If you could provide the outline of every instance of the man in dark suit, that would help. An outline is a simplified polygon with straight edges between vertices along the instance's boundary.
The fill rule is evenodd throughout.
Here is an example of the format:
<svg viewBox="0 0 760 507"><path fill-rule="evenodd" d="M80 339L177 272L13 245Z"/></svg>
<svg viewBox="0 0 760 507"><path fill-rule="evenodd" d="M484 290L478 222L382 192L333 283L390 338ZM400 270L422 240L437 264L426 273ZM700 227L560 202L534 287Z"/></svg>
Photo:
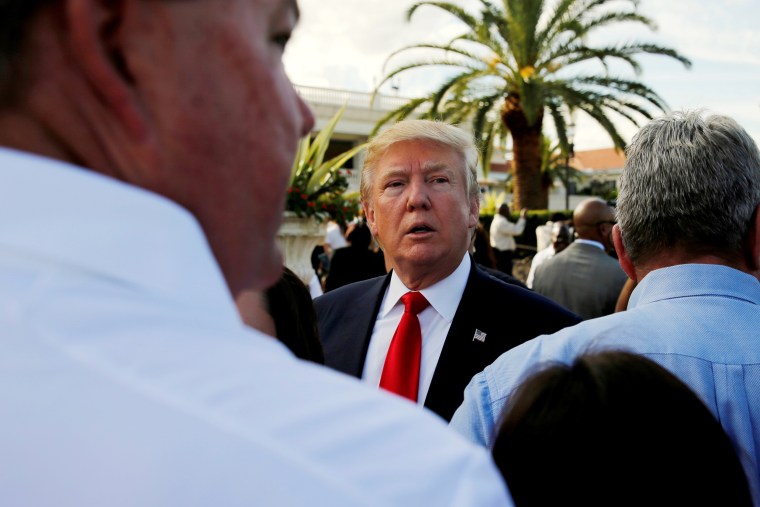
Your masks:
<svg viewBox="0 0 760 507"><path fill-rule="evenodd" d="M451 125L423 120L409 120L398 123L376 137L369 146L362 174L361 193L367 221L392 270L388 275L344 286L315 300L320 336L325 352L325 363L329 366L395 392L421 404L448 420L462 401L464 388L473 375L479 372L505 351L533 337L577 323L578 317L543 297L489 276L473 263L467 249L479 216L479 195L476 173L478 154L470 135ZM390 362L396 364L401 341L416 340L409 357L402 357L403 368L392 368ZM387 381L389 375L407 376L413 388L403 392ZM413 305L405 310L407 294L424 296L422 310ZM408 318L418 332L412 340L400 331Z"/></svg>
<svg viewBox="0 0 760 507"><path fill-rule="evenodd" d="M576 240L560 253L549 259L537 267L533 283L534 290L576 313L585 319L596 318L613 313L619 296L625 283L628 278L617 260L606 252L613 249L612 230L615 223L615 210L600 198L589 198L578 204L573 213Z"/></svg>

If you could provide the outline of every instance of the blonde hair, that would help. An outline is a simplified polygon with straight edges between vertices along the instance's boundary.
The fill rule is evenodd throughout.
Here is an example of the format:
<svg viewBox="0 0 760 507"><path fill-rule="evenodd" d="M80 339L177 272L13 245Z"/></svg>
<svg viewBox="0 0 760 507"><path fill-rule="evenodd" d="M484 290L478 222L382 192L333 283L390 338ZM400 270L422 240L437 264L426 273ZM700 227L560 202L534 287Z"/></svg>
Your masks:
<svg viewBox="0 0 760 507"><path fill-rule="evenodd" d="M376 167L389 148L399 142L417 140L424 140L436 142L448 147L461 154L464 161L468 195L471 200L477 200L479 196L479 186L477 180L478 151L471 136L460 128L446 123L428 120L404 120L395 124L372 139L367 148L367 152L362 170L360 187L362 201L371 202L371 191Z"/></svg>

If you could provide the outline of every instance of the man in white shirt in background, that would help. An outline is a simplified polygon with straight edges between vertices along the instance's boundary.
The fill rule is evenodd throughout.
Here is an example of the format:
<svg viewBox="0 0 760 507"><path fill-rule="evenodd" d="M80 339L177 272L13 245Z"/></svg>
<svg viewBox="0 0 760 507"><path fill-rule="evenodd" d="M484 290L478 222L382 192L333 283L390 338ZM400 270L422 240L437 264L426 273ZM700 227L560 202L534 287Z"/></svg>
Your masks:
<svg viewBox="0 0 760 507"><path fill-rule="evenodd" d="M281 55L298 18L296 3L288 0L170 1L10 0L0 3L0 263L0 505L114 506L303 505L510 505L506 488L486 452L464 441L434 417L335 372L296 360L277 340L243 326L234 302L269 286L281 275L282 259L275 242L296 144L313 127L313 117L284 74Z"/></svg>
<svg viewBox="0 0 760 507"><path fill-rule="evenodd" d="M554 222L552 228L550 243L548 247L538 251L532 258L529 272L526 281L527 288L532 288L536 270L543 263L568 247L571 242L571 237L569 227L562 222Z"/></svg>
<svg viewBox="0 0 760 507"><path fill-rule="evenodd" d="M489 230L491 245L494 249L497 261L497 267L500 271L512 275L513 259L516 248L516 243L514 237L522 234L526 224L526 219L527 209L522 209L517 222L513 223L509 219L510 212L509 207L505 202L499 206L497 214L494 217Z"/></svg>
<svg viewBox="0 0 760 507"><path fill-rule="evenodd" d="M551 246L552 242L552 234L555 224L560 223L565 223L564 215L561 213L553 213L550 220L545 223L545 224L537 226L535 230L536 236L536 250L539 252Z"/></svg>

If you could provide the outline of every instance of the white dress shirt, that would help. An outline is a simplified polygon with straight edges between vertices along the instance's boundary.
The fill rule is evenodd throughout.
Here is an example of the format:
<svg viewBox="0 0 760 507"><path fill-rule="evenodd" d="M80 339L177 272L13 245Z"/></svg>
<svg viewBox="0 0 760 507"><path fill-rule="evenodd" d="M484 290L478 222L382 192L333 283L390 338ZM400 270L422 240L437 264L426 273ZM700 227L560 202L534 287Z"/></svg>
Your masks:
<svg viewBox="0 0 760 507"><path fill-rule="evenodd" d="M346 376L294 358L279 341L244 326L198 223L186 210L167 199L78 167L0 148L0 429L0 505L17 506L328 506L511 505L505 487L488 454L450 431L438 417L415 409L396 396L379 393Z"/></svg>
<svg viewBox="0 0 760 507"><path fill-rule="evenodd" d="M504 251L516 249L516 243L514 237L522 234L526 224L526 219L521 216L515 224L500 214L496 214L493 219L489 230L491 245L494 248Z"/></svg>
<svg viewBox="0 0 760 507"><path fill-rule="evenodd" d="M471 265L470 256L465 254L463 260L455 271L446 278L427 288L420 291L431 304L418 315L422 337L422 352L420 370L420 382L418 394L418 404L423 405L447 335L467 283ZM399 299L409 291L394 271L391 276L391 281L384 296L372 334L362 375L364 381L378 387L392 338L404 312L404 305Z"/></svg>

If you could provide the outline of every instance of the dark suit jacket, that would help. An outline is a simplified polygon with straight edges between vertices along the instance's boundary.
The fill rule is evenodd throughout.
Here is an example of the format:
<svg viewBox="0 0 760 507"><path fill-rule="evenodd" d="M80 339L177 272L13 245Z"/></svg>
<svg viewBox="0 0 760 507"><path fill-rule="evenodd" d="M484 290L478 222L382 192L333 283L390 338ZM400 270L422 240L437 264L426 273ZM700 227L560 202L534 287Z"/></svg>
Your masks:
<svg viewBox="0 0 760 507"><path fill-rule="evenodd" d="M351 283L383 275L386 273L384 258L382 252L375 252L365 248L350 246L334 250L325 284L325 292L330 291Z"/></svg>
<svg viewBox="0 0 760 507"><path fill-rule="evenodd" d="M550 333L579 322L579 318L555 303L529 290L507 284L488 275L473 262L467 283L439 358L424 405L448 421L463 400L463 390L474 375L481 371L504 352L538 335ZM348 285L315 299L320 337L324 348L325 365L354 376L361 377L369 343L382 300L392 276L388 275ZM487 334L483 342L474 339L476 329Z"/></svg>

